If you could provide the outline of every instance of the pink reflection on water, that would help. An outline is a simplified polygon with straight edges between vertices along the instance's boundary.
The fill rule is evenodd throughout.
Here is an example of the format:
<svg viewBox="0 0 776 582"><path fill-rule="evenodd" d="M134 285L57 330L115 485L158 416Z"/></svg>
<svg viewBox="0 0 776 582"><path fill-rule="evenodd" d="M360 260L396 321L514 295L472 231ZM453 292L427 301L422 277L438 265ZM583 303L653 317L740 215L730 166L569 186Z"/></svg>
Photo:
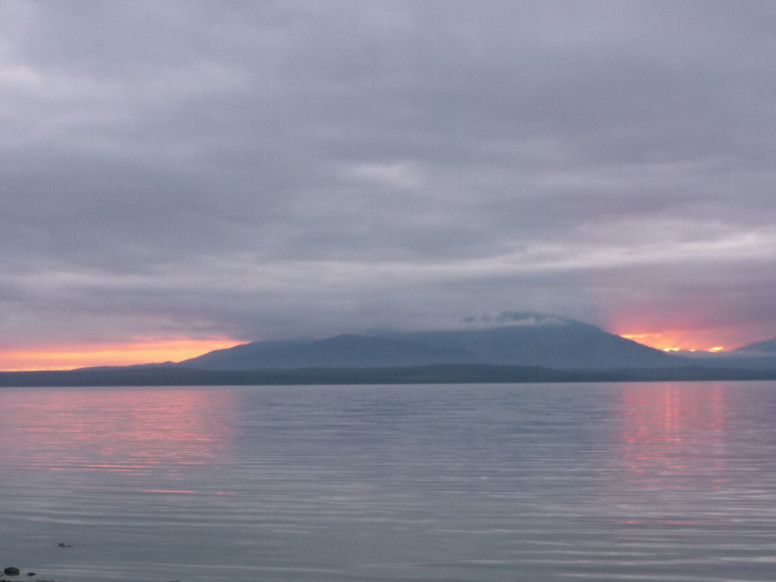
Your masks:
<svg viewBox="0 0 776 582"><path fill-rule="evenodd" d="M724 388L718 384L694 384L667 383L663 384L628 384L623 389L621 452L629 482L645 488L683 489L701 487L720 487L720 470L724 467L726 407Z"/></svg>
<svg viewBox="0 0 776 582"><path fill-rule="evenodd" d="M228 496L237 495L237 493L233 491L204 491L194 490L172 489L142 489L139 493L174 495L202 495L202 494L218 496Z"/></svg>
<svg viewBox="0 0 776 582"><path fill-rule="evenodd" d="M172 474L184 467L215 465L223 461L231 440L229 423L218 422L214 410L234 409L233 397L229 392L187 389L111 389L36 389L4 391L0 396L0 465L17 469L45 469L53 471L102 471L132 473L146 473L154 468Z"/></svg>

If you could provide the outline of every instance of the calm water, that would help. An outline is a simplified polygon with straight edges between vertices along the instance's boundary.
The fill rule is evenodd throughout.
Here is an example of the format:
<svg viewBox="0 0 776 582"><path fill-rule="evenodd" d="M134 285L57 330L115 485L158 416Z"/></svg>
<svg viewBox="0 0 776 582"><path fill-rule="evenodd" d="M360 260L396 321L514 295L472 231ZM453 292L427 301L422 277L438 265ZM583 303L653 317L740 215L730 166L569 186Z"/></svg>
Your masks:
<svg viewBox="0 0 776 582"><path fill-rule="evenodd" d="M776 382L542 385L0 389L1 566L13 565L75 582L155 580L189 582L234 581L548 581L567 580L776 581Z"/></svg>

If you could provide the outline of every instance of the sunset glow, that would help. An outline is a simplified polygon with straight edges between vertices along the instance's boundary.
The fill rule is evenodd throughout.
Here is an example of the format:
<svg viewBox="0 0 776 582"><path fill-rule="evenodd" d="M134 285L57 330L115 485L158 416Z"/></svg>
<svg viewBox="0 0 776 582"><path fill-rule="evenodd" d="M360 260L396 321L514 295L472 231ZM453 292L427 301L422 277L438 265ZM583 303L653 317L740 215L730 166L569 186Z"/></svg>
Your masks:
<svg viewBox="0 0 776 582"><path fill-rule="evenodd" d="M720 345L712 339L706 339L701 336L686 332L681 332L672 331L663 333L623 333L617 334L626 339L629 339L641 344L668 352L690 351L691 352L721 352L727 349L724 345Z"/></svg>
<svg viewBox="0 0 776 582"><path fill-rule="evenodd" d="M170 361L177 362L200 355L213 350L231 347L240 342L222 338L202 340L182 339L151 339L122 344L123 343L72 346L20 351L0 351L0 370L9 371L50 370L61 370L95 366L120 366L151 363L158 363Z"/></svg>

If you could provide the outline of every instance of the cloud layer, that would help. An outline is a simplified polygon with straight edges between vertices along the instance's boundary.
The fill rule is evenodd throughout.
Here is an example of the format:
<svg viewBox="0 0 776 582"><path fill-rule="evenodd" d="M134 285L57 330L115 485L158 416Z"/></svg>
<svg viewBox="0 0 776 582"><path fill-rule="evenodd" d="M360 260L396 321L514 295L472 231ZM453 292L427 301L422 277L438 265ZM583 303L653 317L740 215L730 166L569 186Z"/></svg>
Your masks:
<svg viewBox="0 0 776 582"><path fill-rule="evenodd" d="M776 335L775 278L776 220L776 69L776 6L768 1L557 0L553 1L186 1L108 3L92 0L69 3L21 0L0 5L0 349L171 337L254 339L327 334L381 327L410 328L459 325L468 318L511 311L550 311L631 333L681 327L744 343Z"/></svg>

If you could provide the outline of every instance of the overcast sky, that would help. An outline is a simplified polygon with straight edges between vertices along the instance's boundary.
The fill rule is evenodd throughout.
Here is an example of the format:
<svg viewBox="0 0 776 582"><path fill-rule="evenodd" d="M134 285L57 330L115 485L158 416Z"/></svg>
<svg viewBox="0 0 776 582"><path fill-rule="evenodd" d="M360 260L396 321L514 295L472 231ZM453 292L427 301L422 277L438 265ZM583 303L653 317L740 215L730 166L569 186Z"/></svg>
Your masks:
<svg viewBox="0 0 776 582"><path fill-rule="evenodd" d="M0 351L173 338L251 340L385 329L456 327L507 311L548 311L628 334L688 329L727 346L776 336L776 64L776 3L771 1L657 0L475 1L440 0L118 1L3 0L0 17Z"/></svg>

